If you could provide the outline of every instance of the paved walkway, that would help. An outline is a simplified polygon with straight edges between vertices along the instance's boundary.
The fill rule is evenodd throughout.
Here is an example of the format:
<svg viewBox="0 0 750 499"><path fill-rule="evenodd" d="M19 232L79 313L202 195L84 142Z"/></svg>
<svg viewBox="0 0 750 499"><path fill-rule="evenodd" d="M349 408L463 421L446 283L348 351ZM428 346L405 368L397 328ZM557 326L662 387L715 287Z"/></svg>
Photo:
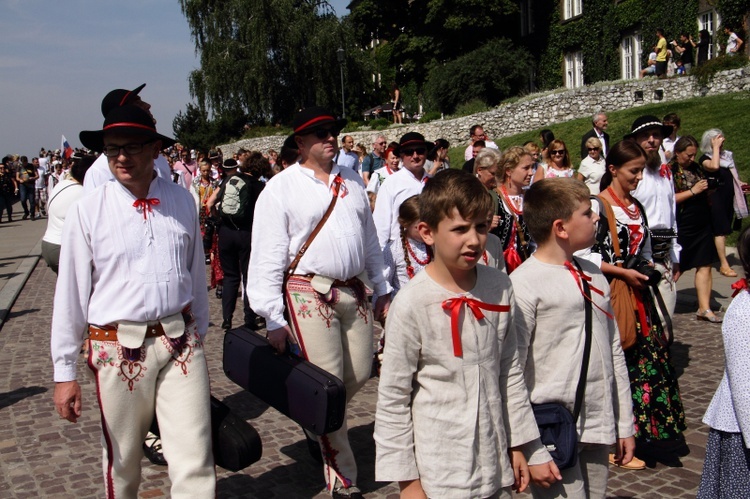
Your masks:
<svg viewBox="0 0 750 499"><path fill-rule="evenodd" d="M30 271L0 333L0 497L35 498L92 498L102 496L100 433L93 384L84 369L80 370L84 399L83 417L75 425L59 419L54 411L51 398L53 383L48 341L55 277L42 261L32 268L25 256L35 252L38 240L33 240L33 233L43 230L44 222L27 222L1 226L0 261L5 263L4 272L10 274ZM723 361L720 327L695 320L695 306L690 301L691 274L680 281L681 292L676 319L676 340L672 349L689 425L686 435L691 451L682 468L657 467L636 473L613 469L609 490L610 497L637 498L691 498L695 495L704 456L707 430L700 420L721 377ZM213 295L210 301L212 325L206 344L213 394L222 399L239 415L252 423L261 435L264 447L263 459L242 472L234 474L218 468L218 498L325 498L322 472L309 456L300 429L275 411L241 390L224 376L221 366L222 341L220 303ZM377 378L372 378L354 399L349 412L350 435L360 468L359 484L368 498L398 498L397 485L374 482L374 446L372 438ZM140 498L167 497L169 484L166 468L153 466L144 459ZM720 304L728 304L731 279L716 279L715 297ZM10 293L18 280L5 280L1 294Z"/></svg>

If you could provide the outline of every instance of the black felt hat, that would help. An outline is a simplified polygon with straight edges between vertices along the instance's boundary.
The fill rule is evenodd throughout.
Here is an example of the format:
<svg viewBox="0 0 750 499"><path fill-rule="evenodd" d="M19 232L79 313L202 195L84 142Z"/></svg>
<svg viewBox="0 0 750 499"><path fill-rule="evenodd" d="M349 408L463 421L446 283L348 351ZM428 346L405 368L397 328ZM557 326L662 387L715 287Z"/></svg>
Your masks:
<svg viewBox="0 0 750 499"><path fill-rule="evenodd" d="M115 132L119 134L139 136L144 136L156 140L161 140L163 149L175 144L175 140L158 133L151 115L146 111L134 105L124 105L126 106L116 107L109 112L105 118L102 130L92 131L82 131L79 135L79 139L84 146L95 151L102 151L103 147L103 139L106 132Z"/></svg>
<svg viewBox="0 0 750 499"><path fill-rule="evenodd" d="M671 125L663 125L661 121L656 116L650 115L645 115L638 118L633 122L630 133L625 135L623 139L632 139L640 132L648 129L655 128L661 129L663 137L667 137L671 135L673 128Z"/></svg>
<svg viewBox="0 0 750 499"><path fill-rule="evenodd" d="M349 122L345 119L337 119L333 114L323 107L317 106L313 106L301 110L294 118L292 122L293 133L286 140L293 141L294 137L311 133L320 128L327 126L334 129L338 132Z"/></svg>
<svg viewBox="0 0 750 499"><path fill-rule="evenodd" d="M406 148L427 147L427 144L423 135L419 133L415 132L409 132L403 135L399 141L399 149L402 150Z"/></svg>
<svg viewBox="0 0 750 499"><path fill-rule="evenodd" d="M106 117L112 109L126 105L134 100L142 89L147 85L144 83L133 90L117 89L111 91L103 98L101 105L102 116Z"/></svg>

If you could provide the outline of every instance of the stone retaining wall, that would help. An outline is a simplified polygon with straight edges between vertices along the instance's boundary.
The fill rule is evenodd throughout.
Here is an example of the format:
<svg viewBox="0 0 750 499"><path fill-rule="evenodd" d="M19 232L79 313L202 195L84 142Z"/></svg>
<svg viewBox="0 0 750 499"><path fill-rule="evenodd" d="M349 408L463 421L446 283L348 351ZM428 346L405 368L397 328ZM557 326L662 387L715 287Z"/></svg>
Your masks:
<svg viewBox="0 0 750 499"><path fill-rule="evenodd" d="M743 68L718 73L708 87L700 88L692 77L673 78L660 80L653 78L612 82L602 82L572 90L564 89L530 95L513 102L501 105L489 111L450 120L438 120L423 124L411 124L391 127L381 132L368 131L346 132L354 137L355 143L363 143L370 151L372 142L371 138L376 133L382 133L388 141L396 141L407 131L418 131L428 139L445 138L454 146L469 144L469 127L475 124L482 124L488 135L493 138L500 138L531 130L545 128L556 123L587 117L600 110L608 112L659 102L679 101L704 95L713 95L743 91L750 91L750 65ZM231 154L241 147L251 150L265 151L271 148L279 151L285 136L272 136L252 139L244 139L234 143L220 146L225 155ZM643 101L635 101L635 91L643 92ZM663 96L658 100L657 93Z"/></svg>

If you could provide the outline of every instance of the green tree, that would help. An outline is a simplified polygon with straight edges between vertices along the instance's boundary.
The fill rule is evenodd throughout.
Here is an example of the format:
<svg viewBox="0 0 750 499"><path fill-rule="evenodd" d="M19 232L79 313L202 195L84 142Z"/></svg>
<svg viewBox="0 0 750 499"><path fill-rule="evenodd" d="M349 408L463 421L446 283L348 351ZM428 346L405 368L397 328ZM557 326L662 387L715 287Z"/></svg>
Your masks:
<svg viewBox="0 0 750 499"><path fill-rule="evenodd" d="M326 0L178 0L189 25L196 50L200 57L200 68L193 71L189 78L190 90L200 110L216 117L242 112L250 124L289 122L297 109L315 104L340 110L340 69L335 51L340 47L345 47L347 87L355 99L361 99L365 87L362 82L365 72L361 68L366 59L355 51L347 49L354 46L353 38L346 25L338 20Z"/></svg>

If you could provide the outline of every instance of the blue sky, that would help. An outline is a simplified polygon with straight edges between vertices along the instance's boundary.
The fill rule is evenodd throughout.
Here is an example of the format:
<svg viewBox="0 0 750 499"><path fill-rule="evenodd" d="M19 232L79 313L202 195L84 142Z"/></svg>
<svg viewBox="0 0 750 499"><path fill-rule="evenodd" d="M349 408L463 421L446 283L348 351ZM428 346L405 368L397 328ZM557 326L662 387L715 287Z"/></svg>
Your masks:
<svg viewBox="0 0 750 499"><path fill-rule="evenodd" d="M0 120L0 155L12 153L35 156L41 147L58 148L63 134L74 148L80 146L78 132L100 128L103 120L100 111L101 100L106 93L115 88L134 88L142 83L148 83L140 95L150 103L160 132L171 136L173 117L191 101L187 77L198 65L187 23L176 0L0 0ZM339 16L346 14L349 0L329 0Z"/></svg>

